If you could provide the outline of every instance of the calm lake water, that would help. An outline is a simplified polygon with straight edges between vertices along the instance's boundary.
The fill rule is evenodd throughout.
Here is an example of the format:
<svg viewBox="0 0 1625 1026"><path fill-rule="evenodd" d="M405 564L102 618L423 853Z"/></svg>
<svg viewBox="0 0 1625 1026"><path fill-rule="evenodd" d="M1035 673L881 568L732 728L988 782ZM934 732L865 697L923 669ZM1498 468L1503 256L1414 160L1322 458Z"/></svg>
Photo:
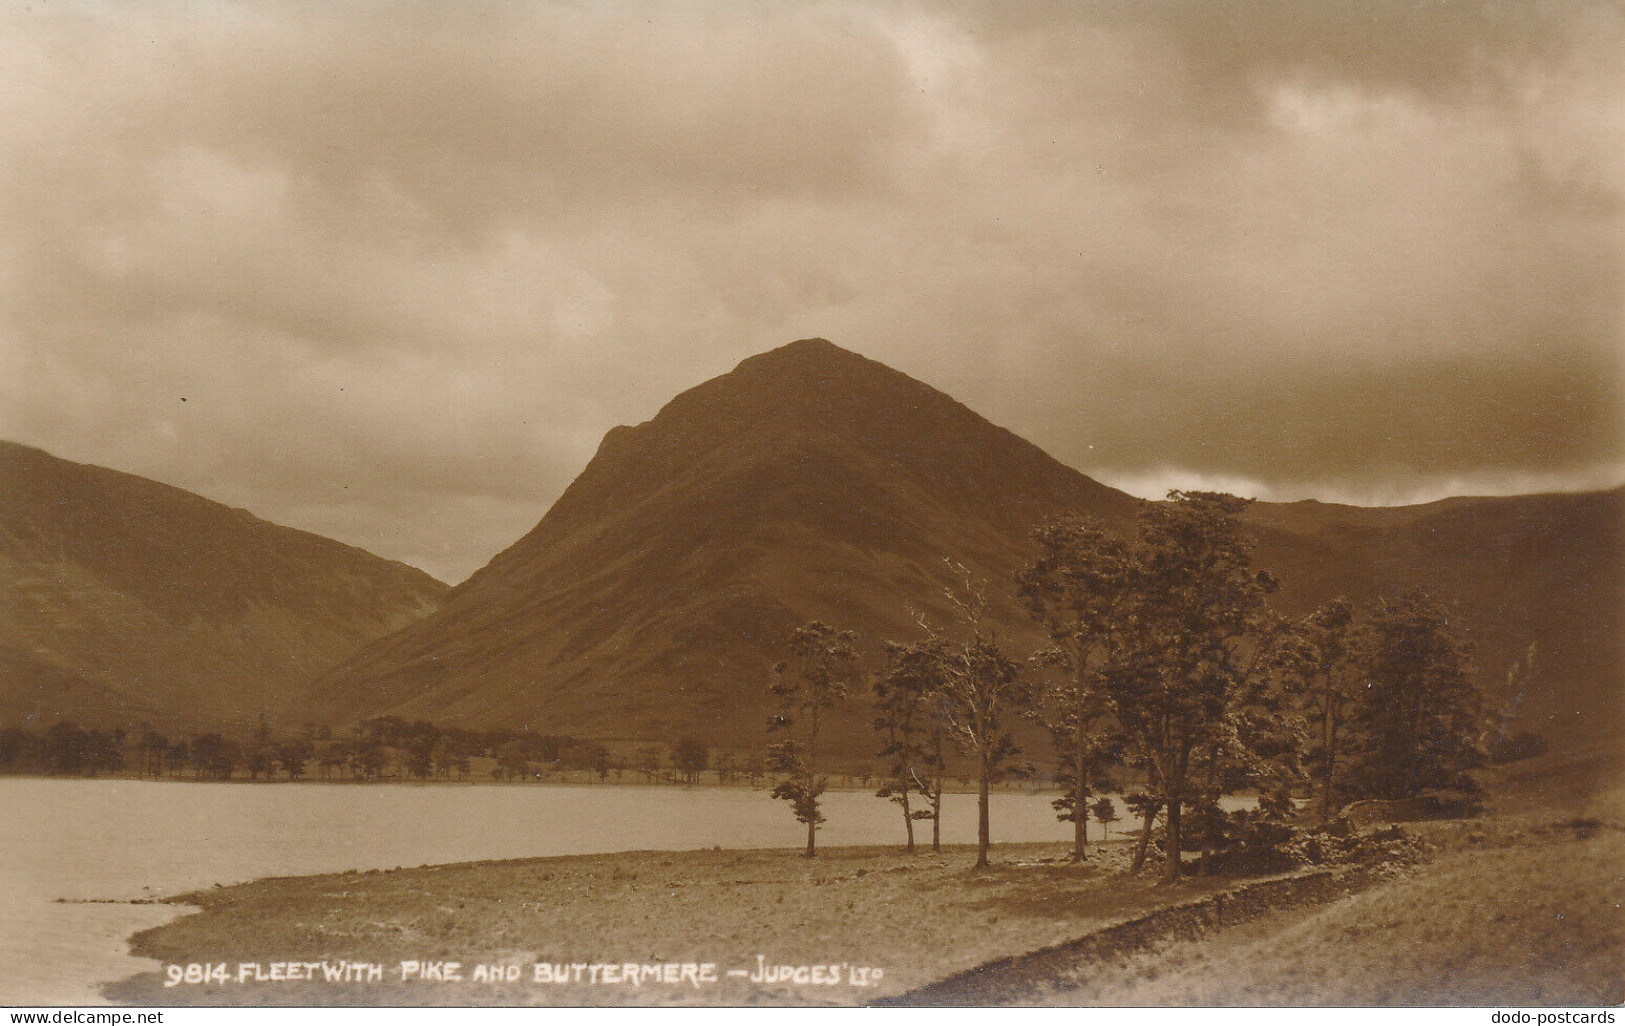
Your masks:
<svg viewBox="0 0 1625 1026"><path fill-rule="evenodd" d="M7 828L0 832L0 1005L102 1004L98 986L157 966L127 954L128 935L181 914L174 906L132 905L128 901L266 877L491 859L657 849L796 847L805 843L805 830L765 790L624 786L251 784L0 778L0 806ZM901 844L902 830L896 806L864 792L828 793L820 844ZM1055 821L1049 794L999 793L993 798L992 825L994 841L1068 840L1069 825ZM970 795L945 796L944 840L950 844L975 841L975 798Z"/></svg>

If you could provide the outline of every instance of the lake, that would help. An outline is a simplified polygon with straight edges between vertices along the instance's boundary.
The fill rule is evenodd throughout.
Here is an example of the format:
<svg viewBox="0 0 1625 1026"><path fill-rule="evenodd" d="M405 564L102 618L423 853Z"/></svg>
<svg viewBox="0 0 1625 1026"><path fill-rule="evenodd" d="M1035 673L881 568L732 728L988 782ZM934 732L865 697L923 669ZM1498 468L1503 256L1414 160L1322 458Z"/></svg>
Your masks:
<svg viewBox="0 0 1625 1026"><path fill-rule="evenodd" d="M422 864L653 849L800 847L806 830L762 789L653 786L250 784L0 777L0 804L8 826L0 840L0 1005L101 1004L98 986L157 966L127 954L128 935L181 914L174 906L136 905L127 902L264 877L417 866ZM862 791L827 793L820 844L901 844L902 830L897 807ZM993 841L1067 841L1071 827L1054 819L1050 794L1002 792L993 795ZM975 841L975 796L947 795L944 801L944 842Z"/></svg>

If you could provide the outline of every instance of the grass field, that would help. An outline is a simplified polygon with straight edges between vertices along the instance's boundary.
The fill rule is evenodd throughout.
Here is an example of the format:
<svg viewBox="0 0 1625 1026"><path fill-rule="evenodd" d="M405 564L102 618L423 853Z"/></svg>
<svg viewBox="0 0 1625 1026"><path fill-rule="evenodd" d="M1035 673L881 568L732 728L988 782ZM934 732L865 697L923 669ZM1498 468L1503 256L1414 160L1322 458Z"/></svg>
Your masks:
<svg viewBox="0 0 1625 1026"><path fill-rule="evenodd" d="M1229 931L1177 942L1114 965L1102 966L1086 986L1046 995L1046 1003L1104 1005L1466 1005L1470 1006L1615 1005L1625 998L1625 834L1617 821L1597 829L1558 827L1447 831L1461 836L1441 839L1450 850L1390 882L1311 910L1290 910Z"/></svg>

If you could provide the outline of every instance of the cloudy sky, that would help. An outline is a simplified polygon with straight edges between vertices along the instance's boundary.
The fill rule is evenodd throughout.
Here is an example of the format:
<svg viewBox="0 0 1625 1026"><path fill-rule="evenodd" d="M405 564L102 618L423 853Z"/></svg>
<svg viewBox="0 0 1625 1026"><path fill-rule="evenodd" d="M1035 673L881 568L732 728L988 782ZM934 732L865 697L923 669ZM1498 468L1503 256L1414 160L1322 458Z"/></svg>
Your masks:
<svg viewBox="0 0 1625 1026"><path fill-rule="evenodd" d="M0 10L0 437L158 479L460 580L532 526L616 424L646 421L675 393L793 338L821 335L929 382L1093 476L1147 496L1178 485L1369 503L1615 485L1625 481L1625 144L1625 9L1610 1L1312 0L1019 3L475 2L35 3Z"/></svg>

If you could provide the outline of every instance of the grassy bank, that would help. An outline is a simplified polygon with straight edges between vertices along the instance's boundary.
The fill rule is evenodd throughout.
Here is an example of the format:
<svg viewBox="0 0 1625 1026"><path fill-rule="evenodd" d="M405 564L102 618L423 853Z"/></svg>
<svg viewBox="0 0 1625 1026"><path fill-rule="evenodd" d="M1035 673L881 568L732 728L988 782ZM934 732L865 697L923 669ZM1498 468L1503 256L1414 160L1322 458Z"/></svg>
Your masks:
<svg viewBox="0 0 1625 1026"><path fill-rule="evenodd" d="M1433 831L1448 849L1427 864L1391 882L1312 909L1287 911L1232 930L1178 941L1089 973L1085 984L1048 993L1042 1002L1067 1005L1357 1005L1582 1006L1617 1005L1625 999L1625 831L1617 820L1597 825L1583 819L1579 825L1508 823Z"/></svg>

